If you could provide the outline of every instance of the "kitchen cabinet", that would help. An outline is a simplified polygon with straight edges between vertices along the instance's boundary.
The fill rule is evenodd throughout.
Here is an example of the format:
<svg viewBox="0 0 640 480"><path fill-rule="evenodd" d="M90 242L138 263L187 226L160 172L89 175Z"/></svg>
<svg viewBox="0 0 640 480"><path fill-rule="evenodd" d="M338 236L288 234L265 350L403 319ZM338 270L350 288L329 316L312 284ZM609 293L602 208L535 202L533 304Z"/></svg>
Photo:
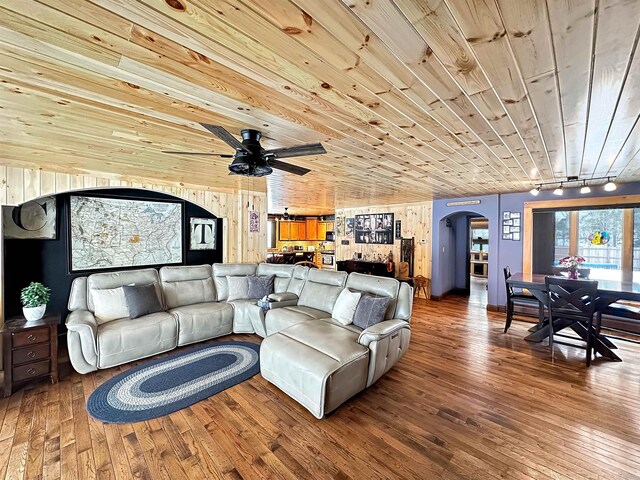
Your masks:
<svg viewBox="0 0 640 480"><path fill-rule="evenodd" d="M326 240L327 224L326 222L319 222L318 225L318 240L324 241Z"/></svg>
<svg viewBox="0 0 640 480"><path fill-rule="evenodd" d="M326 231L334 231L334 222L326 222ZM324 238L323 239L324 241Z"/></svg>
<svg viewBox="0 0 640 480"><path fill-rule="evenodd" d="M318 240L318 223L319 223L317 218L306 218L306 238L309 240Z"/></svg>
<svg viewBox="0 0 640 480"><path fill-rule="evenodd" d="M290 240L298 240L300 239L299 230L299 225L301 225L297 222L291 222L290 225Z"/></svg>
<svg viewBox="0 0 640 480"><path fill-rule="evenodd" d="M308 240L307 233L306 222L299 222L298 226L299 236L299 240Z"/></svg>
<svg viewBox="0 0 640 480"><path fill-rule="evenodd" d="M279 224L279 239L282 241L287 240L291 240L291 222L285 221L280 221Z"/></svg>

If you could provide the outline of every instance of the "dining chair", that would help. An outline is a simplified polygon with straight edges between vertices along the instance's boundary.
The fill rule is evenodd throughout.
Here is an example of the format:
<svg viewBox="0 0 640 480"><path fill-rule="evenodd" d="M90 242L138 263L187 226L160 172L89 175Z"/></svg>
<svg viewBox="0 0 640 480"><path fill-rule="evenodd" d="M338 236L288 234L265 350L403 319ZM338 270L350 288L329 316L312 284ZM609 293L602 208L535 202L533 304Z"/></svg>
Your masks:
<svg viewBox="0 0 640 480"><path fill-rule="evenodd" d="M504 330L506 334L511 325L515 311L515 306L516 302L525 306L540 308L540 302L534 297L523 292L522 290L516 291L507 281L511 276L511 270L509 266L503 268L506 290L506 320ZM523 313L519 313L519 315L528 316L533 316Z"/></svg>
<svg viewBox="0 0 640 480"><path fill-rule="evenodd" d="M545 281L547 294L549 314L549 344L552 357L556 323L563 322L561 328L565 328L579 322L587 331L587 353L586 364L590 367L593 350L594 338L594 317L597 300L598 281L575 280L553 277L546 277ZM572 346L577 345L566 344Z"/></svg>
<svg viewBox="0 0 640 480"><path fill-rule="evenodd" d="M417 294L419 295L420 290L422 290L427 300L430 300L431 296L431 280L421 275L413 277L414 295Z"/></svg>

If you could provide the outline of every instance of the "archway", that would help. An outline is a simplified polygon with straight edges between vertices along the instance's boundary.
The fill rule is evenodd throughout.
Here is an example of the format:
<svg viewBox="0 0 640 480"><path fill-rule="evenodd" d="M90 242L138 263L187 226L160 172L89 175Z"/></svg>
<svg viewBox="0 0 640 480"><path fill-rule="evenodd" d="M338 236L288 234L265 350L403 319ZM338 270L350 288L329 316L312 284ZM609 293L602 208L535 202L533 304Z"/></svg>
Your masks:
<svg viewBox="0 0 640 480"><path fill-rule="evenodd" d="M493 245L494 250L498 248L497 233L497 224L494 220L493 209L487 211L483 208L461 208L451 212L443 213L439 219L433 224L438 228L434 233L434 243L432 253L433 258L432 295L437 299L450 294L460 294L468 296L472 293L470 301L478 305L486 306L495 305L495 298L497 294L493 285L495 276L497 256L489 254L489 245ZM472 219L483 219L486 226L486 242L472 241L470 233L470 227ZM471 276L472 260L477 255L475 266L483 269L475 276ZM477 252L472 253L475 248Z"/></svg>

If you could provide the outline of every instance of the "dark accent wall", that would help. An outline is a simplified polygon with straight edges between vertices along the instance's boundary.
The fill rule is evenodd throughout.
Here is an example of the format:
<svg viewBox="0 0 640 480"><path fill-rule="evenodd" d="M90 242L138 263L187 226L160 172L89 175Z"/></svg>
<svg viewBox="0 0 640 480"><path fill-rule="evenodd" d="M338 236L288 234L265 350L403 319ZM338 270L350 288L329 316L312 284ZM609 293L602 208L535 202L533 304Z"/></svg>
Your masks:
<svg viewBox="0 0 640 480"><path fill-rule="evenodd" d="M189 251L189 221L190 217L207 218L218 218L198 205L161 193L140 189L97 189L56 195L58 224L56 240L28 240L6 239L4 251L5 259L4 286L6 319L21 314L21 305L19 299L20 290L32 281L39 281L51 288L51 299L47 308L48 313L62 313L62 323L68 312L66 307L72 281L79 276L86 276L94 272L69 273L69 225L68 221L69 199L70 195L88 195L107 196L113 198L129 198L179 201L184 203L183 218L183 239L184 265L210 264L222 261L223 243L222 234L223 230L222 219L217 220L217 241L216 250ZM163 265L126 268L102 269L95 271L100 272L158 267Z"/></svg>
<svg viewBox="0 0 640 480"><path fill-rule="evenodd" d="M553 270L552 266L554 261L555 249L555 212L533 212L533 232L537 233L533 236L532 251L532 273L541 274L552 274Z"/></svg>

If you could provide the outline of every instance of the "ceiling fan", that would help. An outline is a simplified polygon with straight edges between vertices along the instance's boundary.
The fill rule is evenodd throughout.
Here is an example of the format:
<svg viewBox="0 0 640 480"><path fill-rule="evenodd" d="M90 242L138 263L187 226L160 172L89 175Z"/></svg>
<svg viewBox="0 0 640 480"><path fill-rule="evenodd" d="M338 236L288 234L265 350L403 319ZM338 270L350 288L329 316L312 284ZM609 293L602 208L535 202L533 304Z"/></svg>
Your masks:
<svg viewBox="0 0 640 480"><path fill-rule="evenodd" d="M223 158L233 158L232 162L228 167L229 171L233 174L255 177L270 175L276 169L303 176L311 170L283 162L278 159L310 155L325 154L326 150L321 143L306 144L290 147L265 150L260 145L261 131L246 128L241 131L242 143L222 126L200 123L203 127L236 150L235 154L223 154L196 152L163 151L163 153L185 155L198 155L217 156Z"/></svg>

